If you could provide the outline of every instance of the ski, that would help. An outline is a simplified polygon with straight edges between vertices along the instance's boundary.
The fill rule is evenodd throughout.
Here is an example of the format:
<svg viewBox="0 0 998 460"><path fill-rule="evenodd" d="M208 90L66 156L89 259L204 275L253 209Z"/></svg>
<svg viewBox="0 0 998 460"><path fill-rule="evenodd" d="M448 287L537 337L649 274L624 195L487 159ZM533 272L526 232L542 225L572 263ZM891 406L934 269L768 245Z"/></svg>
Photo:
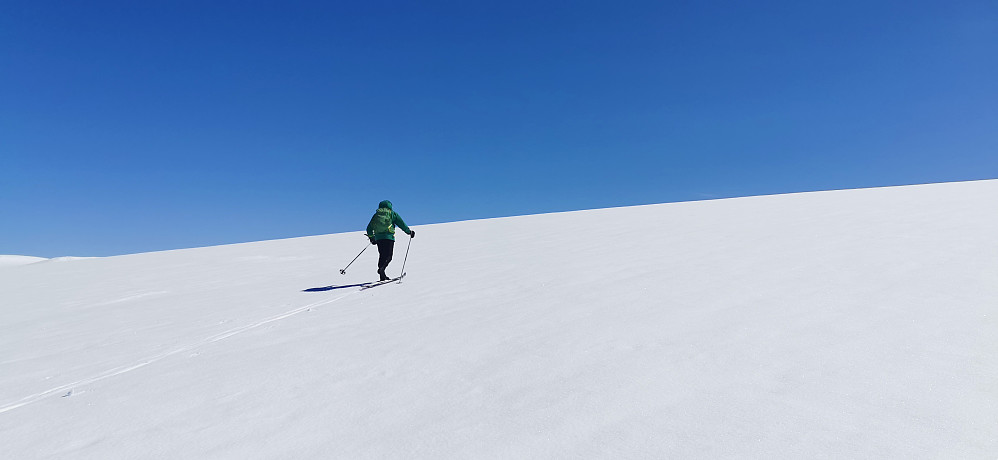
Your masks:
<svg viewBox="0 0 998 460"><path fill-rule="evenodd" d="M371 283L356 283L358 284L340 285L333 285L306 289L302 292L319 292L355 287L362 287L367 285Z"/></svg>
<svg viewBox="0 0 998 460"><path fill-rule="evenodd" d="M400 281L406 274L401 275L401 276L387 280L343 285L333 285L306 289L302 292L321 292L346 288L359 287L363 290L389 283Z"/></svg>
<svg viewBox="0 0 998 460"><path fill-rule="evenodd" d="M398 282L405 276L404 272L401 276L387 280L368 283L362 286L360 290L364 290L394 282Z"/></svg>

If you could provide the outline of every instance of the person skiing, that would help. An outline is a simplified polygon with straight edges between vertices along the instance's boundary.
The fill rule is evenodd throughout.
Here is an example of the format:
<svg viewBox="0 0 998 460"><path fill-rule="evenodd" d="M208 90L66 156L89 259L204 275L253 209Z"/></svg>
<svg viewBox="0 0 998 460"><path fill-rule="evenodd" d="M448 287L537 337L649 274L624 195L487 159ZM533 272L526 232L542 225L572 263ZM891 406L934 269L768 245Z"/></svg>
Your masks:
<svg viewBox="0 0 998 460"><path fill-rule="evenodd" d="M385 270L392 260L395 240L395 227L397 226L412 238L414 238L415 232L408 227L400 216L392 208L392 202L385 200L380 202L378 208L366 229L366 233L370 240L372 245L377 245L379 251L378 272L381 281L392 279L386 275Z"/></svg>

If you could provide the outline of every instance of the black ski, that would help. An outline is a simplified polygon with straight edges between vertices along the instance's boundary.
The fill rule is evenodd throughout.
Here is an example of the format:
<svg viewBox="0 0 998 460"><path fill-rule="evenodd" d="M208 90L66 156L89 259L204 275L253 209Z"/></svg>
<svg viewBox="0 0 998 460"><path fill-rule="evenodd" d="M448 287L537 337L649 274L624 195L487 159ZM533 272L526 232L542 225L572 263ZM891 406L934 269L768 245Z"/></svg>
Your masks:
<svg viewBox="0 0 998 460"><path fill-rule="evenodd" d="M387 280L344 285L333 285L306 289L302 292L321 292L346 288L359 287L363 290L389 283L400 281L405 275L404 273L402 276Z"/></svg>
<svg viewBox="0 0 998 460"><path fill-rule="evenodd" d="M362 287L370 284L369 282L367 283L362 283L346 285L333 285L306 289L302 292L320 292L353 287Z"/></svg>
<svg viewBox="0 0 998 460"><path fill-rule="evenodd" d="M387 280L369 283L362 286L360 290L364 290L383 285L392 283L393 282L398 282L405 276L404 272L401 276Z"/></svg>

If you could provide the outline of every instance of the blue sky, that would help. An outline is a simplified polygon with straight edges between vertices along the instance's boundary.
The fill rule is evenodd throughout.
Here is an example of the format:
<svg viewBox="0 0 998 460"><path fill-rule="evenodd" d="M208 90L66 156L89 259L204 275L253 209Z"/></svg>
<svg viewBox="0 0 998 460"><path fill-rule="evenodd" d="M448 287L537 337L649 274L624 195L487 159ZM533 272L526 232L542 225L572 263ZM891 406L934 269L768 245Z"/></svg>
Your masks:
<svg viewBox="0 0 998 460"><path fill-rule="evenodd" d="M362 230L380 199L390 199L411 225L513 215L760 194L997 178L998 168L998 3L991 1L843 1L697 2L639 1L282 1L54 2L5 1L0 16L0 254L98 256Z"/></svg>

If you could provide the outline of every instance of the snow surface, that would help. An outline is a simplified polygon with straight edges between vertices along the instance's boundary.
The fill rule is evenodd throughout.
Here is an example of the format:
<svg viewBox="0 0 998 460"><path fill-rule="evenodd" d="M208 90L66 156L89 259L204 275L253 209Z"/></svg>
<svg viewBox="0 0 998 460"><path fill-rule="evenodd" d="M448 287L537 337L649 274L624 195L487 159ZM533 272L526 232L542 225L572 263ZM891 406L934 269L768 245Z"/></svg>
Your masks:
<svg viewBox="0 0 998 460"><path fill-rule="evenodd" d="M304 293L307 288L375 279L376 250L368 249L343 277L338 272L367 242L356 233L10 267L0 272L0 458L118 459L487 458L795 458L998 459L998 180L797 194L620 208L418 226L402 284ZM409 239L401 234L390 273L398 274Z"/></svg>
<svg viewBox="0 0 998 460"><path fill-rule="evenodd" d="M0 255L0 268L18 266L41 262L49 259L38 257L14 255Z"/></svg>

